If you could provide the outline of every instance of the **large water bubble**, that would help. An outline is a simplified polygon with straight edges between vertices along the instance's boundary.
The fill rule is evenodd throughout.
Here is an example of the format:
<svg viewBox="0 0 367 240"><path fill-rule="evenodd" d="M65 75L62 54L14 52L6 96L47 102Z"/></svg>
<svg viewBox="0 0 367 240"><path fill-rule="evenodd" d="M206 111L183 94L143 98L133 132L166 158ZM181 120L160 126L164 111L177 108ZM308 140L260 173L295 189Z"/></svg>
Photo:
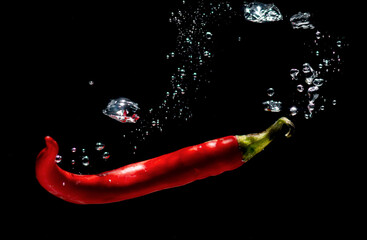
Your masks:
<svg viewBox="0 0 367 240"><path fill-rule="evenodd" d="M120 98L111 100L108 104L106 108L102 111L103 113L111 118L116 120L122 123L136 123L139 118L138 114L137 116L137 112L139 109L138 104L134 102L127 98L121 97Z"/></svg>
<svg viewBox="0 0 367 240"><path fill-rule="evenodd" d="M245 2L244 5L244 15L245 19L249 21L258 23L271 22L279 21L283 19L283 17L280 11L279 10L273 3L267 4L254 1L256 2L251 2L249 3Z"/></svg>

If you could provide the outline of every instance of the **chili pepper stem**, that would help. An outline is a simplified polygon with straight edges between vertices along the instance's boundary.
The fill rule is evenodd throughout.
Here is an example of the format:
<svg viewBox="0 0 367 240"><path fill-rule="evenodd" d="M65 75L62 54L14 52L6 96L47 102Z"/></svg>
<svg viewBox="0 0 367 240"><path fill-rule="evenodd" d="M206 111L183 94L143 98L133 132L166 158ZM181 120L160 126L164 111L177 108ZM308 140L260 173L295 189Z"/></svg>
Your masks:
<svg viewBox="0 0 367 240"><path fill-rule="evenodd" d="M251 134L236 136L240 148L243 154L243 162L247 162L249 160L254 156L265 148L274 138L274 137L280 133L284 124L288 127L288 131L285 135L288 139L291 135L295 128L293 123L286 117L281 117L283 118L278 119L274 124L264 131L260 133Z"/></svg>

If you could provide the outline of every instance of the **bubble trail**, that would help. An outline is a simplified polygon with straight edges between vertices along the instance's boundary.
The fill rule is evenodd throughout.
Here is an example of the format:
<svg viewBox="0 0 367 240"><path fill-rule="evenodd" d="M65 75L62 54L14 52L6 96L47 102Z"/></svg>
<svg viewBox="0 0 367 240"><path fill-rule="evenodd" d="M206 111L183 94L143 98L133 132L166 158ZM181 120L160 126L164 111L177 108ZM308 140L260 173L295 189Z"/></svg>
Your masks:
<svg viewBox="0 0 367 240"><path fill-rule="evenodd" d="M345 55L348 44L344 37L334 35L326 32L322 32L318 29L312 30L314 26L310 27L306 33L311 34L310 38L305 40L303 44L305 53L303 63L298 63L293 65L289 72L289 84L293 87L287 98L289 102L282 102L287 106L282 109L289 109L288 114L292 117L296 116L299 117L303 116L306 119L310 119L320 113L329 110L335 109L333 102L336 96L335 88L338 80L342 77ZM301 14L300 12L298 17L305 17L305 19L299 18L301 26L307 26L309 14ZM273 112L271 106L277 106L273 103L263 102L263 105L268 106L264 110L269 112ZM296 27L294 31L300 31Z"/></svg>
<svg viewBox="0 0 367 240"><path fill-rule="evenodd" d="M162 100L159 104L152 106L142 106L139 113L139 120L135 122L134 127L128 130L123 130L123 141L128 144L131 152L135 152L134 146L137 146L151 137L164 132L167 127L173 124L178 125L187 123L193 116L192 105L201 98L205 98L205 94L202 90L209 82L208 75L211 71L212 65L215 55L213 44L215 40L219 23L223 25L228 24L234 12L229 2L223 1L205 1L203 0L195 2L182 4L174 11L170 12L168 21L177 28L176 44L175 48L162 55L165 59L176 66L170 75L166 89L161 93Z"/></svg>

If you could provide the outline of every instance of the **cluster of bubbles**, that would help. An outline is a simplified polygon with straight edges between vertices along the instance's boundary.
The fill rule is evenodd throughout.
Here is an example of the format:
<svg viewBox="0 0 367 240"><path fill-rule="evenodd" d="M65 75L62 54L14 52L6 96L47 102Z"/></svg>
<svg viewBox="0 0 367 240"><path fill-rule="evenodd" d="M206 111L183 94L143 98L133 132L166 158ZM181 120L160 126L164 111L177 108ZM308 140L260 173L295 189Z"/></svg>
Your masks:
<svg viewBox="0 0 367 240"><path fill-rule="evenodd" d="M100 165L103 164L111 158L111 155L103 142L96 142L93 149L85 147L72 147L67 151L58 154L55 159L55 162L59 165L63 167L67 167L71 169L71 171L79 171L77 170L87 171Z"/></svg>
<svg viewBox="0 0 367 240"><path fill-rule="evenodd" d="M343 69L345 50L348 44L343 37L335 36L326 32L322 33L321 31L316 29L314 25L309 22L310 13L299 13L291 17L291 21L293 29L306 29L313 35L308 41L304 42L305 52L305 58L303 63L295 66L289 70L291 92L286 104L280 101L270 100L263 102L264 110L270 112L280 112L284 110L290 116L302 116L306 119L309 119L328 108L335 108L336 104L336 98L334 89L336 86L336 82ZM282 105L288 105L285 107Z"/></svg>
<svg viewBox="0 0 367 240"><path fill-rule="evenodd" d="M292 84L296 91L292 98L293 104L290 108L290 115L294 116L299 113L303 115L305 119L311 118L316 114L324 111L328 108L335 108L336 100L335 92L331 89L336 86L336 82L338 77L342 71L344 60L344 50L347 44L341 37L335 37L330 34L324 34L317 30L314 33L313 41L305 44L309 52L307 57L309 62L303 63L301 67L291 69L290 73Z"/></svg>
<svg viewBox="0 0 367 240"><path fill-rule="evenodd" d="M176 44L175 48L165 54L166 60L172 65L176 65L169 78L169 85L163 94L161 103L155 106L146 106L139 111L128 111L139 116L132 129L123 133L123 138L127 144L129 144L134 155L140 142L146 141L149 136L164 132L167 126L172 123L177 124L188 122L193 116L193 112L191 108L193 101L197 101L201 98L205 98L205 94L202 94L201 89L210 82L207 76L211 71L212 62L215 54L213 50L213 42L215 38L214 31L218 28L218 24L222 23L231 18L231 14L232 7L228 2L218 1L199 1L188 5L184 0L179 8L169 13L168 21L176 26L177 30Z"/></svg>

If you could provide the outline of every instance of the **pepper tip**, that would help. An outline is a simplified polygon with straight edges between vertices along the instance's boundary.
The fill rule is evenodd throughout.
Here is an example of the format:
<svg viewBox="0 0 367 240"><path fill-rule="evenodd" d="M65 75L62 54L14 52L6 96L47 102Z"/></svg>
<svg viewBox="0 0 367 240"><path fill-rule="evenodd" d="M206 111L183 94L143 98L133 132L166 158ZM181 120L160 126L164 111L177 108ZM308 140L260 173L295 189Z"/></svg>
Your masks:
<svg viewBox="0 0 367 240"><path fill-rule="evenodd" d="M46 146L47 148L50 147L54 146L57 147L57 143L52 137L48 136L45 137Z"/></svg>
<svg viewBox="0 0 367 240"><path fill-rule="evenodd" d="M285 137L289 138L293 135L295 128L295 126L292 121L291 122L288 118L284 117L282 117L277 121L279 122L286 125L288 127L288 131L285 135Z"/></svg>

